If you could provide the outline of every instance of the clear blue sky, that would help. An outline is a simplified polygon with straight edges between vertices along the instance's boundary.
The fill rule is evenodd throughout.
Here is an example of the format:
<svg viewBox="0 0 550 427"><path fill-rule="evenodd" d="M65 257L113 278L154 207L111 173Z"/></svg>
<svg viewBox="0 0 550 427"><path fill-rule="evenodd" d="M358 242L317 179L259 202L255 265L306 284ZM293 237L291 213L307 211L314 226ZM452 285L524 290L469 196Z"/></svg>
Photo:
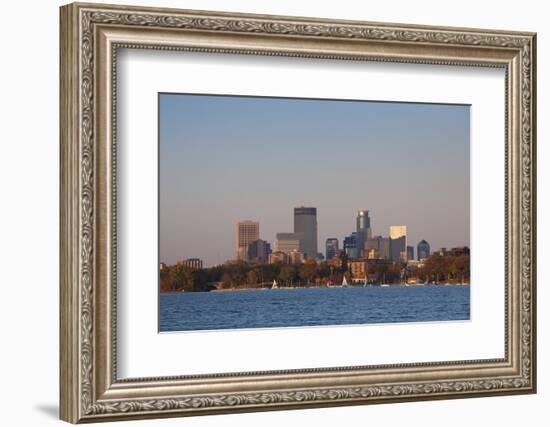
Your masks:
<svg viewBox="0 0 550 427"><path fill-rule="evenodd" d="M200 257L209 266L234 258L234 230L237 221L247 219L259 221L261 238L274 244L276 232L293 231L293 208L300 205L318 207L318 249L324 253L326 237L337 237L341 247L343 238L355 230L355 218L359 209L370 209L371 226L375 235L388 235L390 225L408 225L408 245L415 245L425 238L433 248L469 245L470 175L470 106L454 105L263 98L253 97L161 94L159 98L160 118L160 260L171 264L183 258Z"/></svg>

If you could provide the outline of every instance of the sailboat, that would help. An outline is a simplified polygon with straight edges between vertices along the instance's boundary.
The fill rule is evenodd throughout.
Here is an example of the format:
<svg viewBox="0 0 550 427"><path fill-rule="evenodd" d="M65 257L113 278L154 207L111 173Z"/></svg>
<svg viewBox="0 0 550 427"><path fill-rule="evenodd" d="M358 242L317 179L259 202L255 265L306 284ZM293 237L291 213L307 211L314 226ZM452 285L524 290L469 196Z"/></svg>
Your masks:
<svg viewBox="0 0 550 427"><path fill-rule="evenodd" d="M344 275L342 283L342 287L349 287L349 286L345 277Z"/></svg>
<svg viewBox="0 0 550 427"><path fill-rule="evenodd" d="M366 287L368 285L367 281L367 277L365 276L364 280L363 287Z"/></svg>
<svg viewBox="0 0 550 427"><path fill-rule="evenodd" d="M272 289L278 289L279 287L275 279L274 280L272 286L271 290Z"/></svg>

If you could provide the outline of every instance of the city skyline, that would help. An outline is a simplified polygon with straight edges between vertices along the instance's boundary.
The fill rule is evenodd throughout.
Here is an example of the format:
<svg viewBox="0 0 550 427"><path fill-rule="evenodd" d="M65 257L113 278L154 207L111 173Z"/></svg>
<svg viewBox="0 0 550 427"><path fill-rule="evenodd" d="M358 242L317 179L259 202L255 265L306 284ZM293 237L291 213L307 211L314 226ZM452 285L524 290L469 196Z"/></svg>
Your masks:
<svg viewBox="0 0 550 427"><path fill-rule="evenodd" d="M278 238L288 239L290 236L300 234L296 239L303 239L303 233L297 232L277 232L275 240L271 241L263 238L261 233L260 222L247 219L236 222L236 229L234 245L236 249L233 257L205 266L210 267L222 264L229 261L240 260L245 260L243 249L246 253L250 243L263 242L274 246L274 252L280 251L287 252L289 251L277 247ZM358 211L357 226L359 230L359 217L366 212L368 220L366 228L369 230L369 235L366 239L377 238L390 239L399 239L403 234L408 236L407 225L389 225L387 233L381 232L374 233L370 227L370 221L372 217L368 216L369 210L362 209ZM327 259L332 258L326 254L326 248L324 245L328 241L335 240L339 246L339 251L344 252L344 240L350 236L358 234L356 230L352 230L346 235L326 238L324 244L320 241L318 252ZM409 240L403 243L407 252L412 248L415 255L411 257L407 255L409 259L418 259L416 247L423 243L430 246L426 239L422 239L417 242L413 242ZM246 224L248 229L252 224L255 228L254 237L249 237L244 245L240 242L242 238L239 234L239 229ZM202 258L196 258L176 257L172 263L181 262L187 263L190 260L197 260L203 262ZM437 246L437 250L448 249L459 247L469 247L469 244L464 245L451 244L444 246ZM301 206L293 209L317 209L314 207L306 207ZM360 244L361 240L358 240L358 247L365 247ZM365 254L360 257L366 258L369 255ZM397 257L393 254L390 254L392 259ZM166 264L165 260L161 260L161 264ZM244 234L250 234L249 229ZM297 246L296 250L300 251Z"/></svg>
<svg viewBox="0 0 550 427"><path fill-rule="evenodd" d="M305 258L312 258L328 260L333 257L346 252L345 242L352 236L355 240L357 252L351 259L371 258L370 250L374 249L373 245L381 239L387 241L389 253L384 256L377 251L376 255L381 259L394 260L405 259L402 254L406 253L406 260L413 260L426 258L431 254L429 242L424 239L416 243L407 241L407 225L390 225L387 234L381 233L373 235L370 224L369 210L358 210L356 230L350 232L346 237L330 237L326 239L324 248L320 243L321 248L316 253L323 257L311 256L304 249L304 237L307 242L306 234L302 231L276 233L276 242L270 242L261 238L259 222L248 220L239 221L236 225L236 233L235 238L236 248L235 257L224 262L237 260L258 262L255 256L247 258L246 254L250 251L250 245L254 246L256 253L259 244L263 245L267 244L267 250L271 251L271 244L275 243L273 252L283 252L287 254L298 252ZM303 212L307 210L316 215L316 207L294 207L295 219L297 211ZM450 245L437 248L436 252L464 247L469 248L469 246L461 245ZM254 226L253 237L250 237L250 226ZM419 254L417 248L423 246L422 256ZM363 240L359 237L362 232L366 234ZM264 258L260 263L266 263L268 258ZM315 229L313 233L317 234L315 218ZM241 244L243 240L247 241L245 245ZM392 250L392 243L397 246Z"/></svg>
<svg viewBox="0 0 550 427"><path fill-rule="evenodd" d="M387 235L390 225L407 224L407 244L415 246L425 238L433 248L469 245L469 106L316 100L162 94L160 98L160 260L170 264L186 258L201 258L208 267L235 258L235 224L244 220L259 222L259 238L274 245L277 233L293 231L292 209L299 206L317 207L318 251L324 253L325 239L336 236L340 243L355 229L357 213L362 210L370 211L372 236Z"/></svg>

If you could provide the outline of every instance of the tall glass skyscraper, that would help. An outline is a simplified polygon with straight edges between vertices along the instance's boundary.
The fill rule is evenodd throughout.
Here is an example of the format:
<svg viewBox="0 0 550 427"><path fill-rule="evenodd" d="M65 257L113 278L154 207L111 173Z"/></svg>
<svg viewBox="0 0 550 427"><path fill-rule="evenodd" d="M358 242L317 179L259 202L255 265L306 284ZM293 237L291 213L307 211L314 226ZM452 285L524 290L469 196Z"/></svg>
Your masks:
<svg viewBox="0 0 550 427"><path fill-rule="evenodd" d="M390 260L397 262L406 262L407 258L407 227L403 225L398 226L390 226Z"/></svg>
<svg viewBox="0 0 550 427"><path fill-rule="evenodd" d="M248 248L249 244L259 239L259 222L255 221L245 220L246 221L241 221L236 224L235 234L236 238L235 247L236 255L236 259L241 260L247 260L248 254Z"/></svg>
<svg viewBox="0 0 550 427"><path fill-rule="evenodd" d="M352 232L349 236L345 237L343 243L344 251L348 257L348 258L353 259L357 258L359 257L359 253L357 245L357 234L356 232Z"/></svg>
<svg viewBox="0 0 550 427"><path fill-rule="evenodd" d="M417 260L421 260L430 256L430 247L429 243L425 240L422 240L418 243L417 248Z"/></svg>
<svg viewBox="0 0 550 427"><path fill-rule="evenodd" d="M339 249L339 243L337 238L327 238L326 241L326 258L327 260L333 258L338 253Z"/></svg>
<svg viewBox="0 0 550 427"><path fill-rule="evenodd" d="M357 246L358 256L362 256L364 250L365 242L372 237L372 233L370 223L369 210L359 210L356 220Z"/></svg>
<svg viewBox="0 0 550 427"><path fill-rule="evenodd" d="M301 242L301 249L305 256L309 258L316 258L318 253L317 246L317 219L316 214L317 212L315 207L296 207L294 210L294 233L303 233L303 238Z"/></svg>

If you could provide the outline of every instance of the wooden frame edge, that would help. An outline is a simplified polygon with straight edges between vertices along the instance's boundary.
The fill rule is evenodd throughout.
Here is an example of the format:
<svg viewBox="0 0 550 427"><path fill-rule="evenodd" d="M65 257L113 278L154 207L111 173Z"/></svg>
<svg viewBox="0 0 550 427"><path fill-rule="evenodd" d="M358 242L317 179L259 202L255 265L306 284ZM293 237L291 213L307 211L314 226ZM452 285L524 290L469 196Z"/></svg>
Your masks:
<svg viewBox="0 0 550 427"><path fill-rule="evenodd" d="M79 354L77 350L79 346L78 273L78 232L79 228L78 207L78 162L79 158L78 137L78 99L79 95L78 80L78 35L77 9L73 4L60 8L60 181L60 330L60 419L73 423L79 420Z"/></svg>

